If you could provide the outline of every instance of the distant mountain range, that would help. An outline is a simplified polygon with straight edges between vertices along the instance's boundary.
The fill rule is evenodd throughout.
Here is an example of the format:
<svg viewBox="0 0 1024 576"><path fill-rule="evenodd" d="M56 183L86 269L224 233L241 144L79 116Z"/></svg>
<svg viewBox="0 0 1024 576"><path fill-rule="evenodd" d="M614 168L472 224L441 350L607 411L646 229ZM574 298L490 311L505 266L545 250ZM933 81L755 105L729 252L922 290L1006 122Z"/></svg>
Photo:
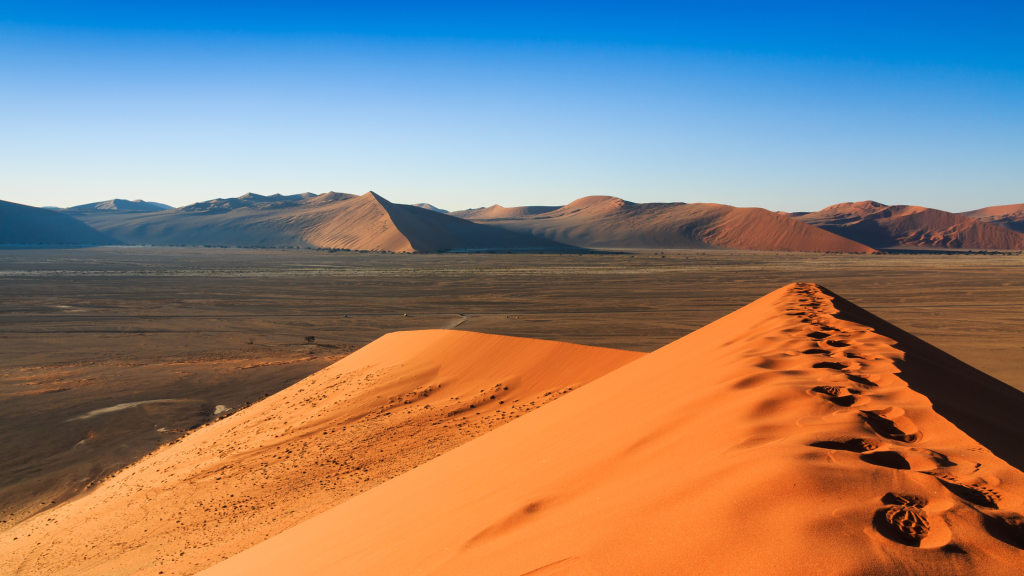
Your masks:
<svg viewBox="0 0 1024 576"><path fill-rule="evenodd" d="M114 199L101 202L80 205L61 210L65 212L82 212L105 211L113 210L131 212L155 212L174 209L168 205L155 202L149 202L141 200L134 200Z"/></svg>
<svg viewBox="0 0 1024 576"><path fill-rule="evenodd" d="M750 250L845 252L875 252L872 248L761 208L739 208L718 204L653 203L640 204L609 196L589 196L559 208L540 207L506 208L495 206L484 209L465 211L466 217L490 226L546 238L574 246L611 249L662 248L672 249L717 247Z"/></svg>
<svg viewBox="0 0 1024 576"><path fill-rule="evenodd" d="M815 212L781 213L709 203L636 203L610 196L587 196L565 206L484 207L449 213L430 204L405 205L392 203L372 191L361 196L331 192L324 194L270 195L247 194L238 198L216 199L178 208L141 200L111 200L61 209L41 209L5 202L0 205L1 243L195 245L328 248L394 252L428 252L462 250L679 249L722 248L748 250L869 253L894 248L933 249L1024 250L1024 204L992 207L959 214L915 206L888 206L872 201L838 204Z"/></svg>
<svg viewBox="0 0 1024 576"><path fill-rule="evenodd" d="M438 212L409 205L395 204L372 192L359 196L331 192L320 195L309 194L264 196L248 194L238 198L218 199L160 212L124 214L107 211L93 211L77 215L82 221L129 244L264 246L310 247L395 252L424 252L495 249L512 250L546 250L570 248L553 241L485 226Z"/></svg>

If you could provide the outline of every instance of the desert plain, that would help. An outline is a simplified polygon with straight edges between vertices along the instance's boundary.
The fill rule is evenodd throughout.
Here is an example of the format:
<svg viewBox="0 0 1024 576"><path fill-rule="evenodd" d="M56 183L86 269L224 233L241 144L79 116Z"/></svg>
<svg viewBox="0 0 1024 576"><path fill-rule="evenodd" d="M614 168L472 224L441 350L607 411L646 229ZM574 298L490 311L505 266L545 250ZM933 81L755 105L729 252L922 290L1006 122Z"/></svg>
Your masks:
<svg viewBox="0 0 1024 576"><path fill-rule="evenodd" d="M1024 258L1019 253L939 252L872 254L771 253L722 250L632 250L628 252L387 254L317 250L111 247L103 248L6 250L0 253L0 327L4 353L0 359L0 461L6 463L0 475L0 548L18 559L3 566L18 573L194 573L253 546L494 429L720 319L778 289L796 282L818 284L1011 387L1024 391ZM101 489L125 499L134 491L154 495L154 472L196 462L220 438L231 438L232 451L263 454L240 464L233 490L250 505L219 503L216 517L210 500L171 523L174 499L190 491L168 485L152 528L175 550L114 547L115 541L73 541L47 521ZM532 375L533 388L516 390L518 406L503 406L499 372L459 377L460 394L444 398L453 407L439 420L422 398L442 407L437 388L418 389L419 372L385 374L341 364L351 355L383 354L371 343L388 333L416 330L480 333L548 341L459 339L432 331L416 341L393 340L389 349L415 356L411 350L449 351L454 374L467 351L492 345L503 352L510 370ZM289 417L289 401L311 409L318 401L295 390L267 399L295 383L344 377L355 388L345 394L410 406L400 427L378 421L393 404L344 404L326 417L304 412L302 448L281 443L303 465L347 465L345 474L290 468L287 473L259 476L279 455L267 455L276 417ZM268 503L256 494L301 481L311 486L308 496L282 496L282 502ZM112 474L134 464L149 484L129 487L124 478L104 486ZM338 446L307 445L314 420L325 437L340 433ZM246 412L258 415L233 433L222 428ZM483 411L466 414L457 399L468 396ZM146 513L136 512L131 525L146 532ZM571 558L561 565L566 574L583 573ZM121 539L145 540L144 534L117 534ZM419 400L399 403L399 390ZM245 517L260 525L238 530ZM184 521L192 532L172 530Z"/></svg>

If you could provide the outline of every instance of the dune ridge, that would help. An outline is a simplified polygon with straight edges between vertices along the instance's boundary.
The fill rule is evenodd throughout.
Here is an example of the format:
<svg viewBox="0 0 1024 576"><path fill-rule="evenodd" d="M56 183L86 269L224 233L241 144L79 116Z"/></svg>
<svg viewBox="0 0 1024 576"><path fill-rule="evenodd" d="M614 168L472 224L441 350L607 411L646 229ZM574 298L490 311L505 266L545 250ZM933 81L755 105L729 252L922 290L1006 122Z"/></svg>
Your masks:
<svg viewBox="0 0 1024 576"><path fill-rule="evenodd" d="M1024 233L1024 203L1007 205L994 206L961 213L962 215L1019 232Z"/></svg>
<svg viewBox="0 0 1024 576"><path fill-rule="evenodd" d="M481 435L646 354L546 341L441 330L390 333L331 366L262 401L197 430L114 475L83 496L0 534L0 574L192 574Z"/></svg>
<svg viewBox="0 0 1024 576"><path fill-rule="evenodd" d="M655 203L640 204L609 196L591 196L579 199L565 206L536 215L519 215L496 218L487 213L463 216L486 224L553 240L565 244L590 248L628 249L633 248L668 249L717 247L750 250L872 253L874 249L784 216L759 208L739 208L718 204Z"/></svg>
<svg viewBox="0 0 1024 576"><path fill-rule="evenodd" d="M430 252L450 250L517 249L556 249L565 247L548 240L484 226L438 212L412 206L392 203L372 192L359 196L331 192L320 195L308 194L263 196L248 194L238 198L213 200L163 212L132 214L112 214L107 211L94 211L76 215L83 221L127 243L165 245L288 246L398 252Z"/></svg>
<svg viewBox="0 0 1024 576"><path fill-rule="evenodd" d="M1001 227L991 223L978 220L965 214L956 214L919 206L890 206L871 201L836 204L816 212L792 214L794 218L854 241L879 249L898 247L1011 250L1024 250L1024 234L1015 231L1009 227Z"/></svg>
<svg viewBox="0 0 1024 576"><path fill-rule="evenodd" d="M487 434L203 572L211 576L260 573L319 574L571 575L626 574L1018 574L1024 562L1024 475L1004 460L1019 457L1021 432L1010 422L975 422L974 433L1011 434L1001 458L935 411L922 389L970 404L973 393L991 396L998 383L977 380L955 360L918 341L905 344L883 334L891 329L879 319L813 284L794 284L783 288L508 425ZM999 390L1011 411L1024 409L1022 392ZM937 386L919 380L936 373L950 381ZM935 361L937 373L913 368Z"/></svg>

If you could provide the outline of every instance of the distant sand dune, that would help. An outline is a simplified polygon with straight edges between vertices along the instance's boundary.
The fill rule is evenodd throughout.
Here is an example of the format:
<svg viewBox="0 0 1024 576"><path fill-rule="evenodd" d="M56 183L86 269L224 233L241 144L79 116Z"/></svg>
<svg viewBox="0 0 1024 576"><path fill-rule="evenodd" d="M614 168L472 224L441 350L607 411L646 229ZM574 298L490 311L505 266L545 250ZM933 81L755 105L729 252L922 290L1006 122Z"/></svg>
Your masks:
<svg viewBox="0 0 1024 576"><path fill-rule="evenodd" d="M464 210L450 213L454 216L472 220L481 220L498 219L517 218L547 213L558 209L561 206L529 206L515 207L507 208L496 204L488 207Z"/></svg>
<svg viewBox="0 0 1024 576"><path fill-rule="evenodd" d="M1024 203L1018 204L1006 205L989 207L962 213L962 215L1019 232L1024 233Z"/></svg>
<svg viewBox="0 0 1024 576"><path fill-rule="evenodd" d="M566 244L590 248L630 248L667 249L716 247L751 250L840 252L875 252L872 248L760 208L739 208L718 204L653 203L640 204L609 196L589 196L557 209L535 214L495 206L487 209L453 214L474 219L486 224L553 240Z"/></svg>
<svg viewBox="0 0 1024 576"><path fill-rule="evenodd" d="M221 199L195 204L174 210L143 214L113 214L108 211L95 211L78 215L81 220L127 243L169 245L286 246L398 252L428 252L453 250L520 249L530 250L567 248L555 242L481 225L427 209L392 203L372 192L360 196L332 193L319 195L263 196L248 194L239 198Z"/></svg>
<svg viewBox="0 0 1024 576"><path fill-rule="evenodd" d="M1024 234L1012 230L1012 226L1002 227L975 219L969 213L958 214L917 206L889 206L871 201L836 204L817 212L793 214L794 218L852 240L879 249L894 247L1018 250L1024 249Z"/></svg>

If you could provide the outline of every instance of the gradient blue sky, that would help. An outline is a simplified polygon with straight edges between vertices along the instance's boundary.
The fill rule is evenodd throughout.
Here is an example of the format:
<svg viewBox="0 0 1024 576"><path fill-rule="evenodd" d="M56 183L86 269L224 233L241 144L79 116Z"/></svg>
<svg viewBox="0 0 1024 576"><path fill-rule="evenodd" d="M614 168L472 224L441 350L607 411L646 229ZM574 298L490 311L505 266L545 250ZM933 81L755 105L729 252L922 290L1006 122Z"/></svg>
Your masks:
<svg viewBox="0 0 1024 576"><path fill-rule="evenodd" d="M1023 3L825 2L707 2L690 4L579 2L359 2L0 2L0 198L25 204L66 206L114 198L141 198L179 206L210 198L272 193L375 191L396 202L429 202L451 210L484 205L561 204L592 193L614 195L635 201L716 202L781 210L814 210L836 202L869 199L892 204L920 204L954 211L1024 201L1024 11Z"/></svg>

